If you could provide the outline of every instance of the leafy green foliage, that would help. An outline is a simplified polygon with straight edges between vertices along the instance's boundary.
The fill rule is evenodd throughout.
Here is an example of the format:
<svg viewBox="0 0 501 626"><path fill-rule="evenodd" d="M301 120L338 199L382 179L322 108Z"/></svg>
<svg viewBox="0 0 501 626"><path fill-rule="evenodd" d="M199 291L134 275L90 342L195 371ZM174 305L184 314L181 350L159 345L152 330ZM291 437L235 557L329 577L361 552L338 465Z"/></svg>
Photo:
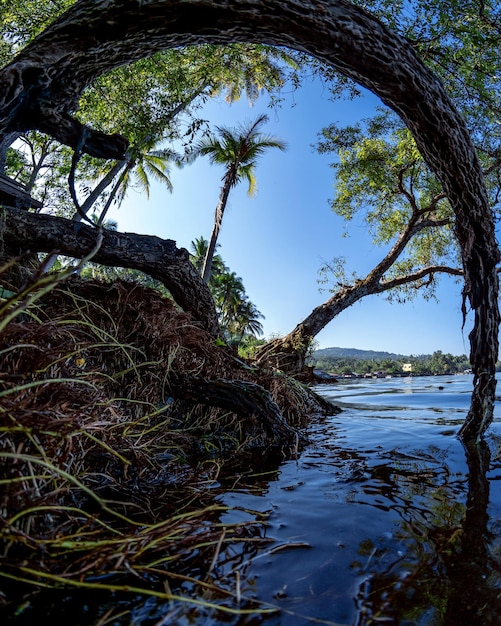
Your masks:
<svg viewBox="0 0 501 626"><path fill-rule="evenodd" d="M70 168L71 152L68 147L60 145L49 137L36 131L32 131L26 135L20 135L12 147L7 149L7 157L5 167L5 174L24 185L33 197L41 201L44 205L44 209L59 214L66 214L74 208L66 188L66 182Z"/></svg>
<svg viewBox="0 0 501 626"><path fill-rule="evenodd" d="M242 279L228 268L218 253L213 256L212 272L209 282L209 287L214 298L220 324L226 338L230 343L239 345L250 337L262 334L263 330L260 320L264 317L246 295ZM194 240L191 247L191 260L200 273L202 273L205 258L207 253L208 241L201 237Z"/></svg>
<svg viewBox="0 0 501 626"><path fill-rule="evenodd" d="M57 17L72 5L77 0L0 0L0 64L3 65L9 62L14 55L18 52L37 35L41 32Z"/></svg>
<svg viewBox="0 0 501 626"><path fill-rule="evenodd" d="M78 115L81 121L108 133L121 133L129 138L130 144L126 159L120 163L107 163L85 156L79 161L77 191L84 211L104 209L103 218L112 202L120 204L131 186L140 187L148 196L151 179L163 182L168 190L172 189L169 173L171 163L179 163L181 158L172 148L174 142L187 148L202 129L207 130L207 122L196 115L209 97L224 95L229 102L237 99L245 92L252 103L264 89L270 94L299 72L299 66L292 55L283 50L261 45L236 44L229 47L201 46L162 52L131 65L118 68L100 78L86 90L81 99ZM50 187L56 191L46 204L53 210L69 217L74 211L67 189L67 179L71 157L68 149L54 146L64 163L60 171L53 167L50 177ZM40 134L36 134L37 141L32 143L31 134L23 139L27 145L31 143L31 153L28 159L10 157L12 167L17 166L16 176L22 179L37 179L37 187L46 187L48 177L38 178L46 158L40 145ZM253 185L253 168L242 166L241 174ZM17 37L26 42L37 29L33 27Z"/></svg>
<svg viewBox="0 0 501 626"><path fill-rule="evenodd" d="M208 125L200 116L200 109L206 100L217 95L232 101L245 94L252 103L265 90L279 103L281 89L287 82L296 88L304 78L306 70L323 78L335 97L354 97L359 89L348 80L304 55L262 45L237 44L226 47L209 45L166 51L108 73L88 88L80 101L79 119L106 132L119 132L130 138L131 146L126 162L104 167L97 161L85 158L79 165L79 191L82 197L91 196L103 182L100 199L89 204L89 210L104 207L103 219L110 201L120 202L131 184L141 185L147 194L152 176L170 186L168 167L174 156L168 147L175 141L188 150ZM367 225L375 245L388 249L420 212L420 226L406 242L406 248L379 274L379 284L411 275L422 268L439 264L458 265L449 204L441 195L441 188L424 164L408 131L388 112L354 127L340 128L333 125L324 130L319 150L336 154L337 189L332 208L350 224L356 217ZM405 37L434 72L439 74L466 120L478 147L486 173L493 208L497 205L501 190L501 161L498 48L501 31L501 10L497 1L421 0L355 0ZM74 0L2 0L0 59L6 62ZM39 168L22 155L10 155L10 168L17 168L18 179L33 183L33 172L38 175L36 185L51 206L67 208L66 177L68 158L62 151L60 165ZM389 293L389 298L406 299L425 286L424 296L432 297L438 276L436 271L415 282L402 282ZM325 263L322 281L334 281L334 289L361 281L337 262L333 280L325 274L333 262ZM255 192L254 164L250 162L229 173L235 183L245 179L251 194ZM430 227L422 228L424 219L430 220Z"/></svg>
<svg viewBox="0 0 501 626"><path fill-rule="evenodd" d="M469 361L465 354L456 356L436 350L432 355L413 355L409 356L397 355L386 355L382 353L373 353L360 351L361 356L343 356L329 355L327 349L313 354L312 363L315 368L332 373L344 375L376 375L377 373L387 375L406 375L403 368L404 364L411 364L412 370L412 375L435 375L458 374L462 373L470 368Z"/></svg>
<svg viewBox="0 0 501 626"><path fill-rule="evenodd" d="M273 148L285 150L286 144L278 138L260 132L260 128L269 118L265 115L260 115L252 124L241 125L235 129L223 127L216 127L217 134L210 133L197 142L187 157L189 163L201 156L208 156L212 164L222 165L225 169L219 199L216 207L213 230L205 258L202 275L207 284L210 280L212 261L217 245L217 241L230 191L244 179L248 184L248 192L250 196L254 196L257 190L255 175L255 170L258 158L268 149Z"/></svg>
<svg viewBox="0 0 501 626"><path fill-rule="evenodd" d="M179 139L189 143L197 131L206 123L196 117L196 113L209 97L222 96L229 102L236 101L245 93L250 102L254 102L263 91L273 93L299 72L300 66L292 54L280 49L262 45L235 44L228 47L205 45L172 50L166 50L127 66L120 67L100 77L84 93L81 100L79 114L83 122L91 123L104 132L113 133L117 132L126 136L133 145L143 141L145 137L153 136L171 141Z"/></svg>
<svg viewBox="0 0 501 626"><path fill-rule="evenodd" d="M248 194L253 197L258 190L254 173L259 157L270 148L286 149L286 144L278 138L270 135L261 133L259 128L269 120L266 115L260 115L252 124L240 124L236 129L216 126L216 133L209 133L195 144L188 157L191 162L200 156L208 156L212 164L225 166L224 184L232 188L244 180L248 183Z"/></svg>
<svg viewBox="0 0 501 626"><path fill-rule="evenodd" d="M501 106L499 98L501 71L501 57L499 53L499 43L501 36L501 4L496 0L465 0L397 0L354 0L354 3L364 7L408 40L421 58L435 74L441 78L446 89L466 122L486 171L493 205L497 205L501 187L501 177L499 171L501 163L501 128L499 122L501 118Z"/></svg>
<svg viewBox="0 0 501 626"><path fill-rule="evenodd" d="M113 201L120 203L131 184L140 185L148 194L151 177L159 180L171 189L167 161L179 160L172 150L173 141L188 147L201 130L207 130L207 122L198 116L198 111L210 97L223 96L230 103L245 94L252 104L264 90L272 96L289 80L299 85L299 74L302 57L285 50L264 45L235 44L227 47L208 45L163 51L130 65L120 67L98 78L82 95L77 115L82 122L107 133L120 133L128 138L130 145L126 161L121 164L104 164L99 160L85 157L80 161L78 171L78 191L81 198L90 197L84 211L108 206ZM49 24L73 4L75 0L2 0L0 23L0 62L5 64ZM54 169L51 175L51 186L66 190L67 171L58 179ZM39 172L32 160L25 162L25 171L19 176L28 179ZM59 213L65 213L72 204L64 201L62 206L51 206ZM53 199L61 202L65 193L59 192ZM62 150L61 157L68 159L67 151ZM33 150L33 156L39 152L37 145ZM20 159L13 166L23 165Z"/></svg>
<svg viewBox="0 0 501 626"><path fill-rule="evenodd" d="M402 185L413 195L419 210L425 209L441 190L440 185L423 162L412 136L397 118L388 111L379 110L378 115L355 126L341 128L333 124L321 131L317 148L320 154L336 154L338 159L331 166L335 172L336 179L335 196L331 203L332 210L349 222L357 213L367 211L367 222L374 237L374 243L389 243L408 221L413 208L402 190ZM436 209L442 215L453 215L444 198L438 202Z"/></svg>
<svg viewBox="0 0 501 626"><path fill-rule="evenodd" d="M335 213L345 219L348 235L348 224L356 218L364 223L371 234L374 245L387 246L402 236L414 219L421 226L411 233L405 247L386 270L385 281L413 274L422 268L441 265L459 266L459 255L452 227L453 221L452 210L437 181L423 161L409 132L394 115L387 111L380 111L377 115L355 126L340 128L334 124L322 130L317 148L323 154L335 153L337 159L332 165L336 178L335 195L330 205ZM343 259L335 259L321 267L321 283L334 282L334 289L359 279L355 274L348 278ZM434 273L423 282L402 285L388 293L388 297L412 297L419 291L415 288L426 286L425 295L432 297L437 280Z"/></svg>

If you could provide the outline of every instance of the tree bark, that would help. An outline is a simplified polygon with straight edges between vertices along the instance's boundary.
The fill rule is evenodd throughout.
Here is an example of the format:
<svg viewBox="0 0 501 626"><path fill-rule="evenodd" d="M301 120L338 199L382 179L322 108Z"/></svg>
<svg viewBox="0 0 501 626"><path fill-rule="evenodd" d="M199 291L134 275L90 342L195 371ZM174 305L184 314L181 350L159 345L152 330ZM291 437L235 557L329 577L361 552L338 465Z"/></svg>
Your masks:
<svg viewBox="0 0 501 626"><path fill-rule="evenodd" d="M231 188L235 180L237 174L232 171L236 168L232 167L230 171L225 175L223 184L215 211L214 222L213 228L209 242L202 270L202 279L208 284L210 280L212 272L212 265L214 256L216 249L218 237L222 225L222 221Z"/></svg>
<svg viewBox="0 0 501 626"><path fill-rule="evenodd" d="M263 447L273 446L282 449L286 447L294 447L298 440L297 431L290 427L282 416L279 408L268 391L259 385L246 381L208 380L197 377L176 376L170 375L169 380L172 396L210 406L222 408L238 415L244 419L257 421L256 433L261 440L258 446Z"/></svg>
<svg viewBox="0 0 501 626"><path fill-rule="evenodd" d="M124 233L103 229L103 244L92 260L110 267L118 266L140 270L163 283L167 288L176 302L182 309L191 313L213 337L217 337L219 333L219 325L214 303L210 291L189 259L188 250L177 248L174 241L152 236ZM17 248L13 255L25 252L44 252L61 254L76 258L83 258L94 248L98 232L96 228L66 219L45 214L35 214L16 209L3 208L0 213L0 232L8 249Z"/></svg>
<svg viewBox="0 0 501 626"><path fill-rule="evenodd" d="M447 219L434 221L426 216L427 210L420 210L416 208L405 228L383 259L363 278L356 281L351 285L344 285L325 302L318 306L285 337L275 339L259 349L256 354L256 364L271 366L292 373L299 373L303 370L307 351L313 340L332 320L356 302L368 296L383 293L399 286L420 281L437 273L446 273L452 275L463 275L463 271L457 268L436 265L424 267L417 271L390 279L385 279L386 274L398 260L413 237L421 231L431 228L439 228L449 223Z"/></svg>
<svg viewBox="0 0 501 626"><path fill-rule="evenodd" d="M368 296L382 293L402 284L406 284L423 278L428 275L441 272L453 275L462 275L463 271L445 266L433 266L422 270L411 275L390 281L384 281L365 279L359 281L352 285L347 285L341 288L328 300L317 307L289 333L285 336L272 340L256 351L255 363L260 366L271 366L291 374L300 374L303 370L308 349L315 337L336 317L355 303Z"/></svg>
<svg viewBox="0 0 501 626"><path fill-rule="evenodd" d="M120 136L109 137L84 127L68 114L76 105L81 92L95 77L116 66L147 56L160 49L204 43L223 44L240 41L281 45L310 53L380 96L384 103L397 112L410 129L424 158L442 183L456 215L456 233L461 247L465 278L465 293L475 314L474 327L470 337L474 387L467 423L461 434L464 439L478 439L492 421L495 390L495 364L498 354L498 334L499 324L497 263L500 257L495 237L493 220L479 162L465 125L447 96L442 84L417 57L410 44L363 10L340 0L204 0L151 0L147 2L108 0L80 0L35 40L9 65L0 72L0 142L5 133L36 128L75 148L82 148L92 155L118 159L124 158L127 142Z"/></svg>

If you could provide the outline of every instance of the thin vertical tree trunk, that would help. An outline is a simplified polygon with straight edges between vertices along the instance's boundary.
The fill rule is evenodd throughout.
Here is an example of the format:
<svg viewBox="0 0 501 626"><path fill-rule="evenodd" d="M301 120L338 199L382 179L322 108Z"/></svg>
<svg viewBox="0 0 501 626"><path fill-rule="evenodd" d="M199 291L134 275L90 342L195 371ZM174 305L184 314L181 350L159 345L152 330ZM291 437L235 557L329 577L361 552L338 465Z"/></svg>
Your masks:
<svg viewBox="0 0 501 626"><path fill-rule="evenodd" d="M212 273L212 264L222 223L224 213L228 199L230 190L232 185L229 176L225 176L223 185L215 212L214 223L203 266L202 273L203 280L208 284Z"/></svg>

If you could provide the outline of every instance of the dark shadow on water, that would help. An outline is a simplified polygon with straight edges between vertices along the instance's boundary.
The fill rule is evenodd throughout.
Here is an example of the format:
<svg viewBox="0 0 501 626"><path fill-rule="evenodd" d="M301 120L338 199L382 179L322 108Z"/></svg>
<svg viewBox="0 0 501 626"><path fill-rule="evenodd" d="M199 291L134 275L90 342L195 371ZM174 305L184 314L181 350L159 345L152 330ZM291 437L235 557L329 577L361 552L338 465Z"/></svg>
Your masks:
<svg viewBox="0 0 501 626"><path fill-rule="evenodd" d="M399 558L388 558L388 552L368 541L360 545L360 553L370 556L373 565L364 567L367 575L360 585L357 600L357 626L367 626L379 623L432 626L481 626L501 624L501 575L500 560L495 556L492 544L493 536L489 528L490 483L488 477L491 456L488 443L464 445L466 463L468 468L466 502L456 500L457 488L452 481L428 491L427 498L430 506L420 512L412 496L405 510L401 510L400 538L405 547L397 553ZM384 481L386 488L391 488L393 501L399 500L402 491L401 480L391 480L388 475ZM386 468L390 474L395 469Z"/></svg>
<svg viewBox="0 0 501 626"><path fill-rule="evenodd" d="M489 548L492 536L488 529L489 517L488 509L490 497L490 485L487 475L490 465L490 451L486 441L475 444L469 443L464 446L469 473L468 478L468 494L465 514L462 525L462 535L457 549L446 559L447 575L450 581L450 590L444 622L448 626L462 624L501 624L501 606L499 606L499 588L500 562L491 555Z"/></svg>
<svg viewBox="0 0 501 626"><path fill-rule="evenodd" d="M440 403L430 400L424 383L411 394L410 382L392 401L387 390L394 381L376 382L385 397L368 407L361 385L354 387L350 406L348 396L352 388L345 387L346 410L343 414L318 419L309 430L310 442L298 459L266 467L264 461L258 476L248 470L222 477L207 489L215 501L234 507L215 522L237 524L260 519L264 523L255 527L255 542L230 542L214 564L214 574L233 596L204 598L227 603L231 609L255 608L254 599L277 611L269 615L235 615L207 608L162 602L145 596L112 598L73 594L73 598L50 597L34 605L35 610L12 622L13 626L35 624L37 616L50 616L54 625L96 626L110 608L116 617L105 622L109 626L252 626L307 626L315 624L353 626L498 626L501 622L501 476L499 421L485 443L462 446L455 435L463 419L462 392L452 399L440 390ZM207 592L185 583L179 590L195 598ZM194 572L195 563L187 563L187 573L207 580L207 572ZM234 598L237 576L242 598L240 605ZM377 387L366 387L372 393Z"/></svg>

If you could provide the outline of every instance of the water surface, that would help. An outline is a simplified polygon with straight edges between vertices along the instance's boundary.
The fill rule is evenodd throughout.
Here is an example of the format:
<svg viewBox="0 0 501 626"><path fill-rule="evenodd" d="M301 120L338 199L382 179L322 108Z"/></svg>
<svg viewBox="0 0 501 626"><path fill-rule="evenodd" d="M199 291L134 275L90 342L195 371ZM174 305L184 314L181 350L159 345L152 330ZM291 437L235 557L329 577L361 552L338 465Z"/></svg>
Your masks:
<svg viewBox="0 0 501 626"><path fill-rule="evenodd" d="M294 626L306 624L446 624L453 626L480 624L501 624L501 573L499 555L501 544L501 497L498 481L501 477L499 450L501 415L499 410L484 445L465 449L456 436L468 410L472 383L472 376L433 377L349 380L336 385L320 385L316 390L343 408L343 413L316 421L309 429L309 444L297 460L286 461L273 476L227 490L222 499L226 504L269 513L267 535L274 543L256 555L245 569L247 581L242 590L246 595L280 608L280 613L266 618L240 618L239 624L261 623Z"/></svg>
<svg viewBox="0 0 501 626"><path fill-rule="evenodd" d="M484 444L464 447L456 436L469 408L472 376L433 377L347 380L334 385L320 385L315 390L344 409L341 413L316 420L308 427L308 443L300 455L256 476L248 472L206 483L215 500L232 507L218 522L258 522L245 540L224 545L204 571L199 568L191 574L208 585L203 588L186 581L178 591L202 603L164 602L144 596L107 598L49 593L49 602L44 598L40 615L48 615L53 626L206 626L227 625L302 626L318 624L369 626L384 624L431 626L492 626L501 624L501 406ZM249 609L249 614L221 613L205 603L222 603L232 610ZM210 582L227 585L228 595L211 592ZM274 611L266 615L255 612L251 599ZM96 622L96 605L101 617ZM271 465L263 458L263 468Z"/></svg>

